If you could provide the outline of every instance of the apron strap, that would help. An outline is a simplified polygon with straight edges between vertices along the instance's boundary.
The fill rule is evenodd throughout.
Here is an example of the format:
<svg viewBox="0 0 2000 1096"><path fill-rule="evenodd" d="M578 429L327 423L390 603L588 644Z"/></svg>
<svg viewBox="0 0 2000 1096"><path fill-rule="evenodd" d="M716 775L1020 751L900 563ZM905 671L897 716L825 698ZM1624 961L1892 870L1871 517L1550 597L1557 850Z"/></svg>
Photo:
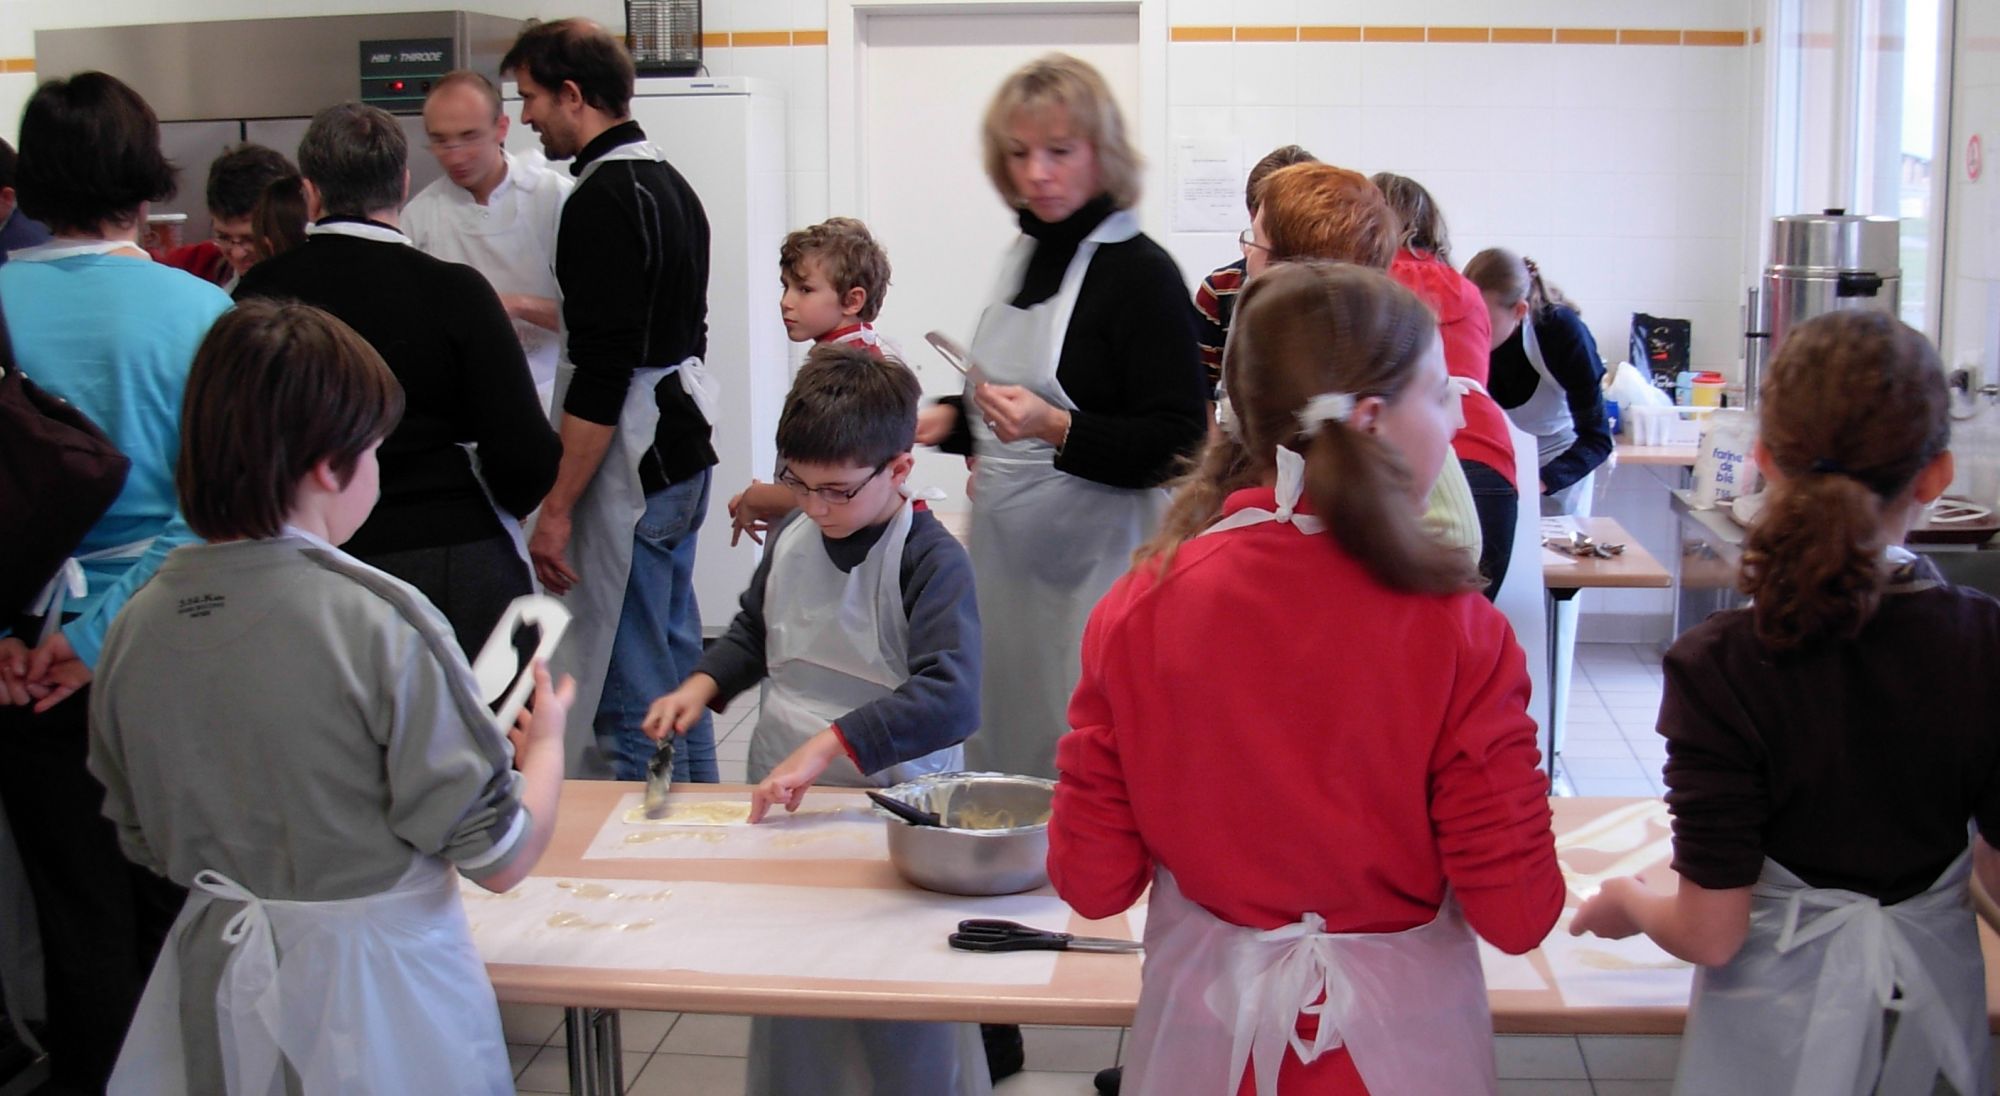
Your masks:
<svg viewBox="0 0 2000 1096"><path fill-rule="evenodd" d="M221 939L232 947L217 993L218 1025L227 1091L230 1095L271 1093L280 1079L282 1056L277 1036L281 1005L278 989L279 966L274 936L265 904L259 897L221 873L206 868L193 877L193 885L204 897L243 903L242 908L226 922Z"/></svg>
<svg viewBox="0 0 2000 1096"><path fill-rule="evenodd" d="M1258 1096L1276 1096L1278 1075L1288 1048L1306 1065L1344 1044L1335 1019L1351 1001L1353 990L1339 972L1339 963L1319 914L1308 913L1300 922L1256 934L1232 959L1237 984L1255 984L1258 992L1242 1002L1235 1017L1228 1076L1242 1077L1246 1064L1254 1064ZM1313 1015L1319 1023L1310 1044L1297 1035L1297 1016ZM1274 961L1265 962L1270 945L1286 945Z"/></svg>
<svg viewBox="0 0 2000 1096"><path fill-rule="evenodd" d="M89 585L83 563L141 558L152 547L155 537L140 540L69 557L29 603L28 615L42 617L42 624L37 643L45 642L61 625L62 612L68 598L82 598L88 593Z"/></svg>
<svg viewBox="0 0 2000 1096"><path fill-rule="evenodd" d="M1890 907L1857 893L1763 882L1752 893L1784 902L1774 949L1783 956L1820 939L1826 943L1811 1002L1814 1019L1807 1027L1792 1094L1802 1096L1839 1089L1859 1047L1860 1091L1927 1091L1937 1071L1962 1092L1980 1080L1972 1076L1975 1057L1964 1041L1928 965L1904 931L1903 923L1962 903L1962 892L1938 888ZM1884 1011L1900 1014L1887 1058L1882 1043ZM1904 1040L1928 1042L1933 1055L1912 1054ZM1961 863L1955 863L1940 880L1964 875ZM1809 908L1821 912L1803 925L1801 919ZM1845 997L1851 1007L1829 1007Z"/></svg>

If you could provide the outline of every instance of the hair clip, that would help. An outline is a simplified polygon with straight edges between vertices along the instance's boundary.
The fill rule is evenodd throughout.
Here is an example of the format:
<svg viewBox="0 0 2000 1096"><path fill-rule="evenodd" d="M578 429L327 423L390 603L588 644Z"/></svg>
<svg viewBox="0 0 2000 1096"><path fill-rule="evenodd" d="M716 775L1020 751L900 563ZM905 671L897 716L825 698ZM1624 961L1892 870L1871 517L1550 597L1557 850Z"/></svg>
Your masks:
<svg viewBox="0 0 2000 1096"><path fill-rule="evenodd" d="M1853 476L1852 472L1839 462L1828 458L1816 458L1809 464L1809 472L1816 475Z"/></svg>
<svg viewBox="0 0 2000 1096"><path fill-rule="evenodd" d="M1331 422L1346 423L1356 407L1355 397L1348 393L1329 392L1313 396L1297 413L1302 435L1308 438L1316 436L1325 424Z"/></svg>

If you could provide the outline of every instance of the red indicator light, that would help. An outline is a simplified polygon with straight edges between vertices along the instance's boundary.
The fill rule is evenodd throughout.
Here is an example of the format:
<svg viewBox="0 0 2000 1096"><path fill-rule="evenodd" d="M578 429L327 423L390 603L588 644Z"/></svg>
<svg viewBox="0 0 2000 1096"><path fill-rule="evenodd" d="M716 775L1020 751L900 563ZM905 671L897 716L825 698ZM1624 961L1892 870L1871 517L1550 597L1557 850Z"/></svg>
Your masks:
<svg viewBox="0 0 2000 1096"><path fill-rule="evenodd" d="M399 92L405 90L406 86L405 81L397 80L390 83L390 90Z"/></svg>

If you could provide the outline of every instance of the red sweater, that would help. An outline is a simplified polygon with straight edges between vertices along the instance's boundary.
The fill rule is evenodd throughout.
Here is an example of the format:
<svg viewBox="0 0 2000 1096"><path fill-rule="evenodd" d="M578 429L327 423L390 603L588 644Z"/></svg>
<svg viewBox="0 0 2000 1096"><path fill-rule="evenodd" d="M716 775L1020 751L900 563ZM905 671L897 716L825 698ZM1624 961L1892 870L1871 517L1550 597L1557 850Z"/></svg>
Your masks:
<svg viewBox="0 0 2000 1096"><path fill-rule="evenodd" d="M1225 921L1267 931L1318 912L1333 932L1395 932L1432 920L1449 883L1477 934L1511 954L1535 948L1553 926L1565 900L1528 698L1524 657L1503 616L1476 593L1442 597L1395 592L1376 581L1328 535L1306 537L1289 525L1266 524L1184 543L1164 581L1135 569L1096 606L1083 639L1081 679L1068 711L1072 731L1060 739L1048 867L1059 894L1086 917L1106 917L1128 908L1149 884L1156 862L1173 872L1184 894ZM1290 1055L1280 1081L1285 1093L1365 1093L1344 1050L1306 1067ZM1271 488L1234 493L1224 511L1275 505Z"/></svg>
<svg viewBox="0 0 2000 1096"><path fill-rule="evenodd" d="M1437 315L1448 374L1477 382L1483 388L1487 385L1491 347L1491 319L1478 288L1448 264L1434 256L1403 249L1397 252L1388 272L1393 279L1415 293ZM1466 424L1452 439L1454 453L1463 461L1477 461L1493 469L1518 488L1513 443L1504 412L1488 394L1469 392L1462 401Z"/></svg>

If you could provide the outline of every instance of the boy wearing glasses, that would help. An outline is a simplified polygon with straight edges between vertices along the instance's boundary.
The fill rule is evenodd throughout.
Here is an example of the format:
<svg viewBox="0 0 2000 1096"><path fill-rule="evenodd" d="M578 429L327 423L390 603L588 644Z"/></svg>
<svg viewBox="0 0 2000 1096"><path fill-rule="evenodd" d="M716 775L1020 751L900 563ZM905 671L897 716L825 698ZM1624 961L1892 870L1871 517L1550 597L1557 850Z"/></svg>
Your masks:
<svg viewBox="0 0 2000 1096"><path fill-rule="evenodd" d="M962 768L961 744L977 727L979 707L979 625L969 555L928 510L901 491L910 471L920 384L907 366L854 345L822 344L810 352L787 397L778 428L779 482L797 508L774 526L765 552L726 634L708 649L687 681L652 704L642 727L654 739L686 731L706 708L721 710L733 697L761 682L761 708L747 763L754 790L750 820L757 823L774 803L796 811L810 785L887 786L921 774Z"/></svg>
<svg viewBox="0 0 2000 1096"><path fill-rule="evenodd" d="M243 275L259 261L253 216L260 197L272 182L296 174L296 169L280 152L247 141L228 150L210 165L205 195L212 226L213 239L175 248L157 256L161 263L193 274L232 293Z"/></svg>
<svg viewBox="0 0 2000 1096"><path fill-rule="evenodd" d="M733 697L761 681L761 709L750 747L751 823L759 822L774 803L795 811L812 783L883 787L924 773L962 769L962 747L979 720L980 631L969 555L930 513L901 490L911 468L920 386L910 369L860 346L825 343L810 351L788 395L778 427L779 483L789 488L798 508L776 524L735 619L678 689L654 702L642 726L654 739L687 730L706 707L719 710ZM835 1090L946 1095L986 1086L987 1077L976 1024L756 1018L751 1031L749 1091L777 1096ZM859 1086L830 1084L828 1078L868 1078Z"/></svg>

